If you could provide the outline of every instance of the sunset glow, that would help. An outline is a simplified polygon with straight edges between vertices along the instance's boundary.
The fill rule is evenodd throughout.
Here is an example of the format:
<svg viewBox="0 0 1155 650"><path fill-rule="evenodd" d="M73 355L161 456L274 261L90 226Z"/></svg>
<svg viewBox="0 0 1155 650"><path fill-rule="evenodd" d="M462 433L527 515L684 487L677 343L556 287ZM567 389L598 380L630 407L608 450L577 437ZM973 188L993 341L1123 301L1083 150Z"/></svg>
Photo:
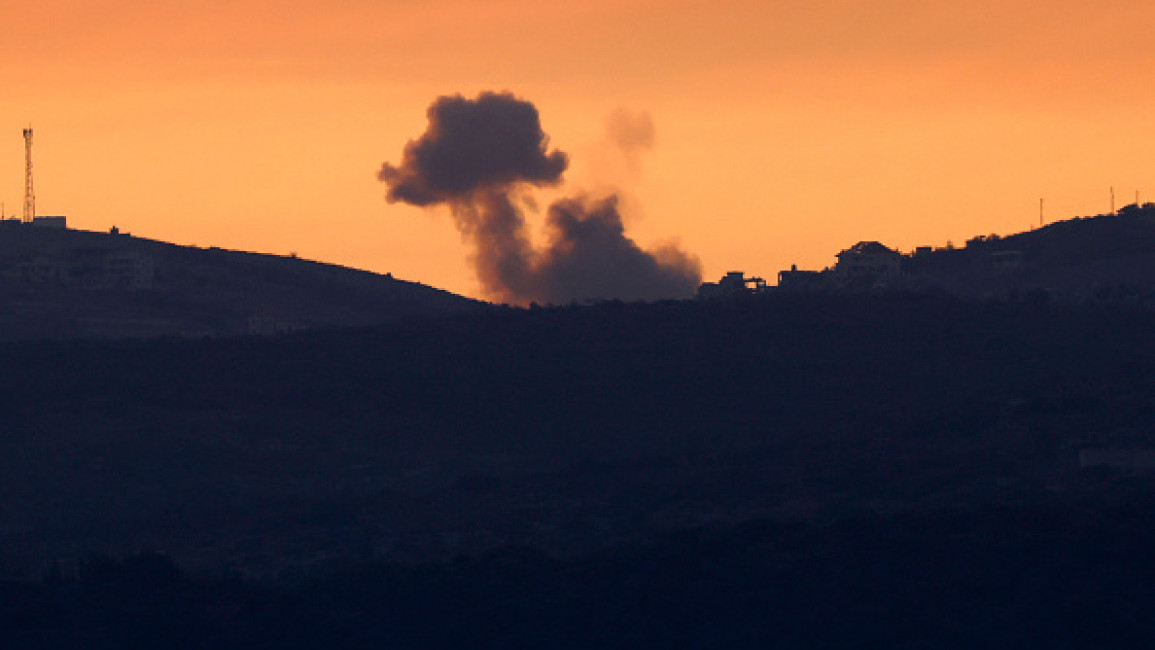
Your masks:
<svg viewBox="0 0 1155 650"><path fill-rule="evenodd" d="M771 279L784 267L823 268L840 249L869 238L906 251L984 234L1020 232L1038 224L1041 197L1047 221L1108 212L1113 187L1117 204L1155 200L1155 164L1149 151L1155 127L1155 5L1149 2L1069 0L1050 2L967 0L938 4L888 1L622 0L573 3L544 0L203 0L194 4L138 0L17 0L0 9L6 30L0 127L0 197L8 216L19 215L23 193L24 147L20 129L33 125L37 213L68 216L72 228L121 231L177 243L287 254L381 272L472 296L483 295L460 235L443 213L387 201L376 172L426 129L426 108L440 95L505 90L536 105L550 144L571 156L564 191L618 189L629 233L645 247L674 242L700 259L707 280L734 268ZM607 119L621 108L649 114L655 127L654 146L629 157L613 147L605 133Z"/></svg>

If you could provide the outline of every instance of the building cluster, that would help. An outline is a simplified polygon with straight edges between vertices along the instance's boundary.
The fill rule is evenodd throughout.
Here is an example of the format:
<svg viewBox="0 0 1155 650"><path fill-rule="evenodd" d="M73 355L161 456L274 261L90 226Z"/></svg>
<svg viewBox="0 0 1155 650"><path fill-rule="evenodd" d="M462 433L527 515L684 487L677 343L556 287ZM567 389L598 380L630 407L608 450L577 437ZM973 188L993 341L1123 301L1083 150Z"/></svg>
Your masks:
<svg viewBox="0 0 1155 650"><path fill-rule="evenodd" d="M886 288L901 278L903 255L877 242L861 242L837 254L838 261L834 267L820 271L801 270L794 266L779 273L777 288L781 290L802 291L845 290ZM699 287L698 296L704 299L721 298L762 293L770 289L762 278L746 278L742 271L730 271L716 283L704 283Z"/></svg>
<svg viewBox="0 0 1155 650"><path fill-rule="evenodd" d="M777 274L777 285L768 289L762 281L747 281L741 271L728 272L719 282L701 284L699 298L712 298L743 295L768 291L857 293L884 290L915 291L938 291L965 298L1023 301L1056 301L1077 304L1093 301L1127 302L1155 307L1155 283L1150 270L1155 261L1155 203L1135 203L1106 214L1058 221L1027 232L1001 237L995 234L975 236L958 248L949 242L943 247L920 246L905 254L874 241L862 241L838 253L835 265L822 270L802 270L794 266Z"/></svg>
<svg viewBox="0 0 1155 650"><path fill-rule="evenodd" d="M32 218L32 221L28 223L33 227L60 229L67 229L67 217L63 216L38 216ZM5 220L15 223L23 223L18 219L13 218Z"/></svg>
<svg viewBox="0 0 1155 650"><path fill-rule="evenodd" d="M741 271L730 271L716 283L701 284L698 293L699 298L708 299L757 294L772 290L792 292L847 292L856 293L882 290L936 286L951 287L964 293L974 293L980 290L968 285L1003 281L1020 276L1026 265L1024 251L1004 245L997 236L981 237L968 241L965 249L920 247L907 255L875 241L860 242L838 253L834 266L821 270L803 270L794 266L778 273L777 286L769 287L759 278L746 278ZM952 251L962 255L949 255Z"/></svg>
<svg viewBox="0 0 1155 650"><path fill-rule="evenodd" d="M56 284L70 288L91 289L148 289L154 287L154 262L152 257L133 251L102 249L72 249L59 254L40 254L30 259L21 261L7 271L10 278L33 284Z"/></svg>
<svg viewBox="0 0 1155 650"><path fill-rule="evenodd" d="M25 222L20 219L12 217L4 217L2 223L7 224L21 224L39 228L67 229L67 217L63 216L40 216L33 217L31 221Z"/></svg>
<svg viewBox="0 0 1155 650"><path fill-rule="evenodd" d="M765 281L761 278L746 278L743 271L732 271L727 273L716 283L704 283L699 286L698 293L699 298L709 299L734 297L742 295L760 293L766 290Z"/></svg>
<svg viewBox="0 0 1155 650"><path fill-rule="evenodd" d="M838 253L837 262L832 268L821 271L798 270L794 265L790 270L780 271L778 278L778 287L784 290L820 290L825 289L848 290L861 290L884 289L892 286L901 278L904 255L876 241L864 241Z"/></svg>
<svg viewBox="0 0 1155 650"><path fill-rule="evenodd" d="M9 281L26 285L66 287L72 289L128 289L133 290L154 288L155 264L152 257L137 251L111 246L70 247L60 246L35 246L12 254L0 268L0 276ZM16 227L27 227L17 222Z"/></svg>

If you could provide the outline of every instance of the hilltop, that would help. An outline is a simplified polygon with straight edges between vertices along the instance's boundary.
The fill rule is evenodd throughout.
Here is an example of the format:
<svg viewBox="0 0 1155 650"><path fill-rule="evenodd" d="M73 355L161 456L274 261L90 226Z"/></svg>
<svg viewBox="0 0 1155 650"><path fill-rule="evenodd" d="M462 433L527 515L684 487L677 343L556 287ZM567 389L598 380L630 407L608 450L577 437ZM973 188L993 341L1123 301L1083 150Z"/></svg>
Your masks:
<svg viewBox="0 0 1155 650"><path fill-rule="evenodd" d="M789 291L854 292L885 290L915 292L938 291L965 298L1010 300L1045 299L1069 303L1085 303L1091 301L1124 301L1150 303L1155 299L1155 204L1130 205L1112 214L1073 218L1009 236L981 235L967 240L963 246L919 247L906 255L877 242L863 241L837 254L838 263L821 271L792 269L779 273L778 288ZM720 285L703 285L706 295L726 292L725 286L742 292L753 280L734 276Z"/></svg>
<svg viewBox="0 0 1155 650"><path fill-rule="evenodd" d="M213 336L252 333L266 334L330 326L365 326L404 318L446 315L480 307L481 303L445 291L383 275L298 258L165 243L116 232L105 233L26 225L11 220L0 224L0 340L47 338L118 338L163 336Z"/></svg>
<svg viewBox="0 0 1155 650"><path fill-rule="evenodd" d="M1097 300L1149 299L1155 290L1155 204L1128 205L1116 213L1062 220L1033 230L1004 237L993 235L972 237L960 248L918 249L905 260L906 283L898 285L907 288L938 287L959 295L975 297L1004 297L1034 291L1044 291L1051 297L1067 302L1083 302Z"/></svg>

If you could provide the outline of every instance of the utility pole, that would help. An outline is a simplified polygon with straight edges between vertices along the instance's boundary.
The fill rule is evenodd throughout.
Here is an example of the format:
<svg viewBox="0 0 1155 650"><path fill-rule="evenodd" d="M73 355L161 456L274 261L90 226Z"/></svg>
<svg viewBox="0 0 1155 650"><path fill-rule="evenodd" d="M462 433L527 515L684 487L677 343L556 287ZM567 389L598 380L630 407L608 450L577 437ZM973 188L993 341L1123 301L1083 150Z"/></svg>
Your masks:
<svg viewBox="0 0 1155 650"><path fill-rule="evenodd" d="M1116 214L1115 203L1115 195L1113 185L1110 189L1110 214Z"/></svg>
<svg viewBox="0 0 1155 650"><path fill-rule="evenodd" d="M26 154L26 182L23 213L23 223L32 223L35 218L35 198L33 185L32 142L33 130L30 126L22 131L25 142Z"/></svg>
<svg viewBox="0 0 1155 650"><path fill-rule="evenodd" d="M1039 204L1039 223L1040 229L1044 224L1044 199L1040 197Z"/></svg>

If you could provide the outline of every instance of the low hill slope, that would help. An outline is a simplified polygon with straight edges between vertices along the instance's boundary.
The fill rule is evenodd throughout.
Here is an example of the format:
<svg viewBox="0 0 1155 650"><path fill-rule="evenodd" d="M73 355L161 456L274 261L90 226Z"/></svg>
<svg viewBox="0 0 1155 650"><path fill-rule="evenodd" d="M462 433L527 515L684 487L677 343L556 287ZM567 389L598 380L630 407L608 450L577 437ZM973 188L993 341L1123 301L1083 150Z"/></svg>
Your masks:
<svg viewBox="0 0 1155 650"><path fill-rule="evenodd" d="M561 553L638 544L686 527L761 519L807 519L1081 500L1095 502L1148 493L1151 481L1115 484L1111 459L1129 453L1137 472L1154 447L1155 313L1119 305L1089 307L969 302L931 296L769 296L747 300L526 310L496 309L477 314L378 327L210 340L54 341L0 346L0 469L6 495L0 521L6 544L0 563L32 564L94 551L154 550L198 566L234 565L260 571L326 557L444 558L506 546L525 546ZM1100 468L1083 467L1084 452L1101 452Z"/></svg>
<svg viewBox="0 0 1155 650"><path fill-rule="evenodd" d="M976 237L966 242L965 248L942 249L915 253L904 260L904 288L922 288L937 287L958 295L973 297L1005 297L1041 291L1067 302L1085 302L1091 300L1125 300L1133 302L1150 302L1155 294L1155 203L1142 206L1129 206L1118 213L1059 221L1038 229L1005 237Z"/></svg>
<svg viewBox="0 0 1155 650"><path fill-rule="evenodd" d="M365 326L402 318L449 314L478 307L481 303L433 288L364 271L288 257L176 245L119 234L33 227L14 222L0 223L0 339L63 338L117 338L166 335L193 336L280 332L327 326Z"/></svg>

